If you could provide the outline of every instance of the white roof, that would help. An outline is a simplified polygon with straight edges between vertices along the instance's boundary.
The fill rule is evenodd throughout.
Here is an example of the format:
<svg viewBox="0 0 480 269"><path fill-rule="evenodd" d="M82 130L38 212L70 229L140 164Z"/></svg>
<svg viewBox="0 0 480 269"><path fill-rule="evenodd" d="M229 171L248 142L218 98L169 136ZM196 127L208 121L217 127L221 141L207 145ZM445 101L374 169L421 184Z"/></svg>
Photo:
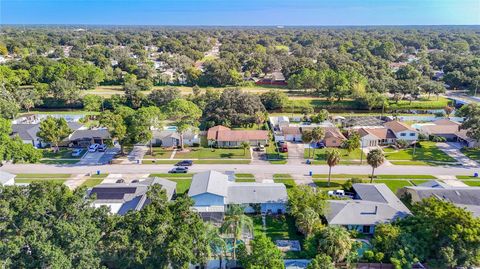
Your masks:
<svg viewBox="0 0 480 269"><path fill-rule="evenodd" d="M188 195L191 197L201 194L205 193L209 193L221 196L226 197L228 193L228 176L216 171L210 170L210 171L198 173L193 176L191 185L189 189Z"/></svg>
<svg viewBox="0 0 480 269"><path fill-rule="evenodd" d="M11 174L7 172L0 171L0 185L2 185L15 178L16 175L12 174Z"/></svg>

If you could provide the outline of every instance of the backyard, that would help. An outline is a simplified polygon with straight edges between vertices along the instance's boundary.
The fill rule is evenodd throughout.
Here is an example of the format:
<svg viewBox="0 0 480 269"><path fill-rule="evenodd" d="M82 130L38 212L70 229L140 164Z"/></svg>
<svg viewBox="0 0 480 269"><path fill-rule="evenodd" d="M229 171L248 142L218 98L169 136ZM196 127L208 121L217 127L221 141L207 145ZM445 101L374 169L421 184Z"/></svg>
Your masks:
<svg viewBox="0 0 480 269"><path fill-rule="evenodd" d="M455 159L449 156L438 148L435 142L423 141L415 148L415 155L413 148L402 149L398 150L391 148L384 148L385 156L391 163L396 164L403 165L401 164L410 165L412 164L425 165L454 164L457 163Z"/></svg>

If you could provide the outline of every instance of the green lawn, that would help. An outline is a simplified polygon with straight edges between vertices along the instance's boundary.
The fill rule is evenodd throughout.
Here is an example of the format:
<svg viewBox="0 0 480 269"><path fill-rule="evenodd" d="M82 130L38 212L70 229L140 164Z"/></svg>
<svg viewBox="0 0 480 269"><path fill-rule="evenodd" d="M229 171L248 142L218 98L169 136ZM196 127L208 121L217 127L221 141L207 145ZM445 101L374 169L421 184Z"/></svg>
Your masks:
<svg viewBox="0 0 480 269"><path fill-rule="evenodd" d="M253 216L254 226L254 234L258 235L263 232L268 237L273 241L278 240L284 239L289 240L299 240L302 246L302 250L304 249L303 243L304 239L303 235L297 233L297 231L294 218L288 215L283 216L266 216L266 225L265 230L262 224L262 220L260 216ZM301 251L299 252L286 252L284 257L288 259L301 258L310 258L305 251Z"/></svg>
<svg viewBox="0 0 480 269"><path fill-rule="evenodd" d="M47 160L43 159L39 161L39 163L46 164L75 164L79 162L79 160L67 160L63 159L51 160Z"/></svg>
<svg viewBox="0 0 480 269"><path fill-rule="evenodd" d="M159 158L161 159L170 158L170 156L172 152L172 150L168 150L160 147L153 147L153 154L154 155L150 154L150 148L147 152L147 154L145 154L143 158L147 159L154 158Z"/></svg>
<svg viewBox="0 0 480 269"><path fill-rule="evenodd" d="M178 160L142 160L142 164L174 164L178 163Z"/></svg>
<svg viewBox="0 0 480 269"><path fill-rule="evenodd" d="M410 180L410 181L413 185L417 186L424 183L428 182L430 180Z"/></svg>
<svg viewBox="0 0 480 269"><path fill-rule="evenodd" d="M65 149L63 148L58 151L59 152L54 152L53 149L46 149L42 150L42 152L43 158L56 159L79 159L82 157L86 150L84 148L82 151L79 157L74 157L71 155L72 151L71 149Z"/></svg>
<svg viewBox="0 0 480 269"><path fill-rule="evenodd" d="M101 184L101 182L109 175L107 174L98 174L100 175L95 174L91 176L79 187L85 187L90 188L95 186Z"/></svg>
<svg viewBox="0 0 480 269"><path fill-rule="evenodd" d="M435 142L425 141L420 142L420 146L416 147L415 154L413 156L413 148L411 148L400 150L394 150L390 148L384 149L386 159L396 161L408 161L406 162L396 162L393 164L401 164L410 165L414 162L420 161L426 164L433 165L438 164L435 162L454 163L457 161L455 159L449 156L439 149L435 144Z"/></svg>
<svg viewBox="0 0 480 269"><path fill-rule="evenodd" d="M431 175L375 175L374 179L423 179L430 180L435 179L437 178ZM346 179L355 178L370 179L370 175L352 174L332 174L331 177L333 179ZM328 174L315 174L311 177L313 178L324 179L328 178Z"/></svg>
<svg viewBox="0 0 480 269"><path fill-rule="evenodd" d="M243 160L238 160L220 159L217 159L213 160L194 160L193 163L196 164L249 164L250 162L251 161L247 159ZM177 159L175 160L142 160L142 164L176 164L179 160Z"/></svg>
<svg viewBox="0 0 480 269"><path fill-rule="evenodd" d="M295 179L282 178L284 179L274 179L274 182L277 183L281 183L285 184L285 185L287 189L287 190L292 188L297 185L296 184L294 180Z"/></svg>
<svg viewBox="0 0 480 269"><path fill-rule="evenodd" d="M155 174L151 174L148 176L153 177L158 177L167 179L173 181L177 183L176 192L178 194L183 194L187 192L191 184L193 174L174 174L162 173L159 173Z"/></svg>
<svg viewBox="0 0 480 269"><path fill-rule="evenodd" d="M466 148L462 148L461 151L464 154L469 158L473 160L478 161L480 162L480 150L476 149Z"/></svg>
<svg viewBox="0 0 480 269"><path fill-rule="evenodd" d="M345 180L334 180L332 179L330 183L330 186L328 186L328 180L326 180L314 179L313 181L318 188L324 191L341 189L343 184L347 181Z"/></svg>
<svg viewBox="0 0 480 269"><path fill-rule="evenodd" d="M23 184L27 183L28 184L35 182L42 182L46 181L51 182L63 184L67 179L57 179L59 178L53 179L17 179L16 177L15 182L15 183L19 184Z"/></svg>
<svg viewBox="0 0 480 269"><path fill-rule="evenodd" d="M250 159L250 154L249 150L240 149L234 148L235 149L213 148L214 149L208 148L199 147L197 148L190 148L190 151L186 152L177 152L174 158L177 159Z"/></svg>
<svg viewBox="0 0 480 269"><path fill-rule="evenodd" d="M396 193L398 189L399 189L406 186L411 186L412 184L407 180L374 180L373 184L374 183L383 183L387 185L392 191L394 193Z"/></svg>
<svg viewBox="0 0 480 269"><path fill-rule="evenodd" d="M344 165L355 164L360 164L361 155L363 158L363 164L366 164L365 155L360 149L356 149L349 154L347 150L339 148L335 148L340 152L340 164ZM311 163L314 165L322 165L326 164L326 154L327 150L331 150L333 148L325 148L321 149L304 149L304 158L313 160ZM309 150L310 152L310 159L309 156Z"/></svg>
<svg viewBox="0 0 480 269"><path fill-rule="evenodd" d="M243 173L237 173L239 174L235 174L235 182L255 182L255 178L253 174Z"/></svg>
<svg viewBox="0 0 480 269"><path fill-rule="evenodd" d="M62 178L68 178L72 175L70 174L18 174L17 173L16 178L22 178L26 179L30 178L39 179L43 179Z"/></svg>
<svg viewBox="0 0 480 269"><path fill-rule="evenodd" d="M471 179L476 180L480 179L479 177L469 176L461 175L457 175L456 178L459 179L463 180L464 179Z"/></svg>
<svg viewBox="0 0 480 269"><path fill-rule="evenodd" d="M268 144L270 145L266 147L266 154L267 158L271 164L285 164L287 163L288 153L284 152L286 153L278 152L278 150L276 144L274 141L272 141Z"/></svg>
<svg viewBox="0 0 480 269"><path fill-rule="evenodd" d="M476 187L480 187L480 181L466 180L467 181L462 181L469 186Z"/></svg>

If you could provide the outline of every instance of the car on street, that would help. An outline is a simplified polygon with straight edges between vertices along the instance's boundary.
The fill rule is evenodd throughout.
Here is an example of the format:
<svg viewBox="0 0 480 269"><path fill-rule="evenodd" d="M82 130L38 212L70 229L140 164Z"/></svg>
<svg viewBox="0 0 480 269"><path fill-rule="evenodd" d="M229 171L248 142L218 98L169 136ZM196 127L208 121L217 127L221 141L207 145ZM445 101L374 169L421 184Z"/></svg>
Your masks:
<svg viewBox="0 0 480 269"><path fill-rule="evenodd" d="M81 156L81 154L83 151L84 150L80 148L76 148L72 150L71 156L73 157L77 157Z"/></svg>
<svg viewBox="0 0 480 269"><path fill-rule="evenodd" d="M193 161L191 160L183 160L181 161L176 163L175 166L191 166L193 165Z"/></svg>
<svg viewBox="0 0 480 269"><path fill-rule="evenodd" d="M176 167L172 168L172 169L167 172L169 173L187 173L188 171L188 167Z"/></svg>
<svg viewBox="0 0 480 269"><path fill-rule="evenodd" d="M98 149L100 145L96 143L91 145L88 147L88 152L96 152Z"/></svg>
<svg viewBox="0 0 480 269"><path fill-rule="evenodd" d="M105 152L107 148L108 147L104 144L100 144L102 145L99 145L98 150L100 152Z"/></svg>

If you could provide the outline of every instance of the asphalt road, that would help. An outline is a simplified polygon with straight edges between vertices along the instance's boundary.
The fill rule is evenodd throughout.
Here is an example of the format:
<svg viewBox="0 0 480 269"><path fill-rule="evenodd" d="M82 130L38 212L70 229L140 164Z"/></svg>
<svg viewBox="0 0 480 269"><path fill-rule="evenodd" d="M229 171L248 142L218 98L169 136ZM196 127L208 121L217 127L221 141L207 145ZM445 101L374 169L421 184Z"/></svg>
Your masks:
<svg viewBox="0 0 480 269"><path fill-rule="evenodd" d="M119 164L111 165L58 165L36 164L5 164L0 170L15 174L26 173L66 173L71 174L94 173L99 170L103 173L134 174L141 173L165 173L173 167L173 165L141 165L129 164L123 165ZM279 173L292 174L302 174L307 175L311 171L315 174L328 174L328 166L324 165L317 165L293 164L289 165L253 164L195 164L188 170L192 172L198 172L210 170L225 171L234 171L238 173L246 173L270 175ZM464 167L420 166L402 166L398 165L392 166L385 166L385 165L376 169L376 174L409 175L419 174L436 175L472 175L476 172L480 172L480 168ZM361 165L337 165L332 170L332 174L367 174L371 173L371 167L367 165L359 166Z"/></svg>

